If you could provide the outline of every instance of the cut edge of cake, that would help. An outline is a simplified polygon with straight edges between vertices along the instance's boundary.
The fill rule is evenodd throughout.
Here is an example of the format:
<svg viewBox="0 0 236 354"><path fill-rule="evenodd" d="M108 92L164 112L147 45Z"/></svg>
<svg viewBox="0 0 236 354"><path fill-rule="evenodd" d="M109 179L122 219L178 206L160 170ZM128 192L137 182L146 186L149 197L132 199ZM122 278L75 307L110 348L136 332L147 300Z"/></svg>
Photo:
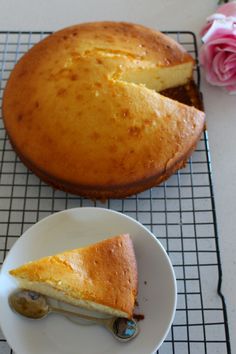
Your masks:
<svg viewBox="0 0 236 354"><path fill-rule="evenodd" d="M21 289L27 290L34 291L50 298L72 305L76 307L80 307L88 310L110 315L116 317L122 317L127 318L131 316L126 312L122 311L91 301L84 300L80 299L76 299L70 296L66 295L66 298L63 293L58 291L54 289L48 285L37 282L31 282L25 279L21 279L17 277L19 284Z"/></svg>

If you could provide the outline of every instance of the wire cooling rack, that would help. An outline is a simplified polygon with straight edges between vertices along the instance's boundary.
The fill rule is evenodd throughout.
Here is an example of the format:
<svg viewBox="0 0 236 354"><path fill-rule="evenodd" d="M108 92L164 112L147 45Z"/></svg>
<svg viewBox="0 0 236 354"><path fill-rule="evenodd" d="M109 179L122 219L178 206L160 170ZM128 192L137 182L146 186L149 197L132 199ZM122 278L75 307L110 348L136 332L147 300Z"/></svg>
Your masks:
<svg viewBox="0 0 236 354"><path fill-rule="evenodd" d="M2 264L9 250L22 233L39 220L53 213L64 209L82 206L95 206L113 209L126 214L140 221L156 235L167 251L173 264L177 280L178 296L176 316L170 331L158 354L230 354L230 345L227 321L227 315L224 298L221 292L221 281L222 276L218 243L214 199L211 176L210 158L207 131L203 135L196 150L185 167L174 175L165 183L132 197L122 200L109 200L105 203L95 202L53 189L42 182L23 165L13 150L10 144L4 128L2 119L0 119L0 263ZM31 46L49 34L48 32L0 32L0 101L9 74L17 61ZM197 48L195 36L190 32L166 32L184 46L193 56L197 60ZM0 354L6 354L13 353L0 331ZM200 80L200 74L197 66L195 72L196 80L199 86Z"/></svg>

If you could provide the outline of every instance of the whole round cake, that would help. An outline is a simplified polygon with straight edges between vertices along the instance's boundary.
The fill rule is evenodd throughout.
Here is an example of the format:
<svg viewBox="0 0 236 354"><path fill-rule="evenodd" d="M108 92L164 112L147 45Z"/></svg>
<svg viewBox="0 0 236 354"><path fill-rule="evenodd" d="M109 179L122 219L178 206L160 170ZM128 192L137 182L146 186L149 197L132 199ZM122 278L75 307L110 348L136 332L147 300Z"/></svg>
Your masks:
<svg viewBox="0 0 236 354"><path fill-rule="evenodd" d="M125 197L159 184L184 165L189 156L195 148L204 127L204 112L158 93L188 83L192 78L194 60L178 43L160 32L135 24L112 22L96 22L76 25L57 32L49 36L30 49L17 63L10 76L3 96L3 113L4 123L11 143L21 159L35 174L54 187L79 195L100 199Z"/></svg>

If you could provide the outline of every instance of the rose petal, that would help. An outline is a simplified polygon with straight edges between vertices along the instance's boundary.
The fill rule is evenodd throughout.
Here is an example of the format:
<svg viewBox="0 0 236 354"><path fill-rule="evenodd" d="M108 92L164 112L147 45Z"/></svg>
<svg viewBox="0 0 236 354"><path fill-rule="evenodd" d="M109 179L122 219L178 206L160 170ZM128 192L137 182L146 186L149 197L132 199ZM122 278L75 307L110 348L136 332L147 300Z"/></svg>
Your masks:
<svg viewBox="0 0 236 354"><path fill-rule="evenodd" d="M223 14L217 13L215 13L207 17L207 22L213 22L215 20L225 20L226 18L227 17Z"/></svg>
<svg viewBox="0 0 236 354"><path fill-rule="evenodd" d="M220 50L210 44L206 44L201 47L199 58L202 65L204 69L206 76L206 80L211 84L219 86L236 85L236 57L235 53Z"/></svg>
<svg viewBox="0 0 236 354"><path fill-rule="evenodd" d="M231 76L235 74L236 74L236 59L233 60L235 61L229 62L225 61L225 62L224 64L227 69L227 70L231 72Z"/></svg>
<svg viewBox="0 0 236 354"><path fill-rule="evenodd" d="M233 23L236 23L236 1L234 1L223 5L219 7L218 8L215 13L211 15L206 19L207 23L204 25L200 31L200 36L203 37L208 31L212 25L215 20L229 20Z"/></svg>
<svg viewBox="0 0 236 354"><path fill-rule="evenodd" d="M232 2L227 3L219 7L218 8L216 12L216 13L221 14L222 14L228 17L231 16L235 16L236 18L236 1L232 1Z"/></svg>
<svg viewBox="0 0 236 354"><path fill-rule="evenodd" d="M219 30L212 35L211 40L210 42L212 43L216 41L218 41L218 43L225 43L226 45L228 44L233 47L236 47L236 33L232 32L233 31L223 30Z"/></svg>
<svg viewBox="0 0 236 354"><path fill-rule="evenodd" d="M235 53L236 51L236 35L227 35L218 37L216 33L210 42L209 40L206 44L205 42L204 48L212 47L214 50L218 50L229 51L233 53Z"/></svg>
<svg viewBox="0 0 236 354"><path fill-rule="evenodd" d="M202 38L203 43L205 43L208 41L212 40L217 37L225 35L230 34L236 35L236 27L235 27L233 22L229 20L214 20L211 25Z"/></svg>
<svg viewBox="0 0 236 354"><path fill-rule="evenodd" d="M226 58L225 63L226 61L227 65L233 65L235 68L236 71L236 54L231 54L233 55L230 55Z"/></svg>
<svg viewBox="0 0 236 354"><path fill-rule="evenodd" d="M219 49L217 50L224 51L231 53L236 53L236 43L232 45L231 46L227 44L223 44L220 46L218 46ZM227 42L227 39L226 40Z"/></svg>
<svg viewBox="0 0 236 354"><path fill-rule="evenodd" d="M212 20L211 22L207 22L202 28L199 33L201 38L202 37L204 36L204 35L209 29L212 25Z"/></svg>
<svg viewBox="0 0 236 354"><path fill-rule="evenodd" d="M212 65L213 69L215 72L217 76L219 81L224 82L225 82L230 79L231 79L233 73L229 69L225 64L226 54L225 52L218 52L215 56Z"/></svg>
<svg viewBox="0 0 236 354"><path fill-rule="evenodd" d="M226 67L224 67L224 63L219 63L221 60L221 58L216 58L212 64L212 68L210 68L207 72L206 70L206 75L207 81L208 81L213 84L219 86L232 85L236 85L236 74L235 70L229 69Z"/></svg>

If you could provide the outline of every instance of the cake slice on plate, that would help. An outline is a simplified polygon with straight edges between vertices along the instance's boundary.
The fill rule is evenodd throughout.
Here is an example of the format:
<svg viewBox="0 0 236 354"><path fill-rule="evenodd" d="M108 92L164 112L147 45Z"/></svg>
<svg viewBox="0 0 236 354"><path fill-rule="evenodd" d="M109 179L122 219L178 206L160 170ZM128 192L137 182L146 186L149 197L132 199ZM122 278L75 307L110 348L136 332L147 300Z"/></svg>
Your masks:
<svg viewBox="0 0 236 354"><path fill-rule="evenodd" d="M134 250L131 238L128 234L122 234L85 247L76 249L30 262L10 271L10 274L17 279L21 288L35 291L58 300L66 302L70 304L120 317L132 318L137 292L137 268Z"/></svg>

